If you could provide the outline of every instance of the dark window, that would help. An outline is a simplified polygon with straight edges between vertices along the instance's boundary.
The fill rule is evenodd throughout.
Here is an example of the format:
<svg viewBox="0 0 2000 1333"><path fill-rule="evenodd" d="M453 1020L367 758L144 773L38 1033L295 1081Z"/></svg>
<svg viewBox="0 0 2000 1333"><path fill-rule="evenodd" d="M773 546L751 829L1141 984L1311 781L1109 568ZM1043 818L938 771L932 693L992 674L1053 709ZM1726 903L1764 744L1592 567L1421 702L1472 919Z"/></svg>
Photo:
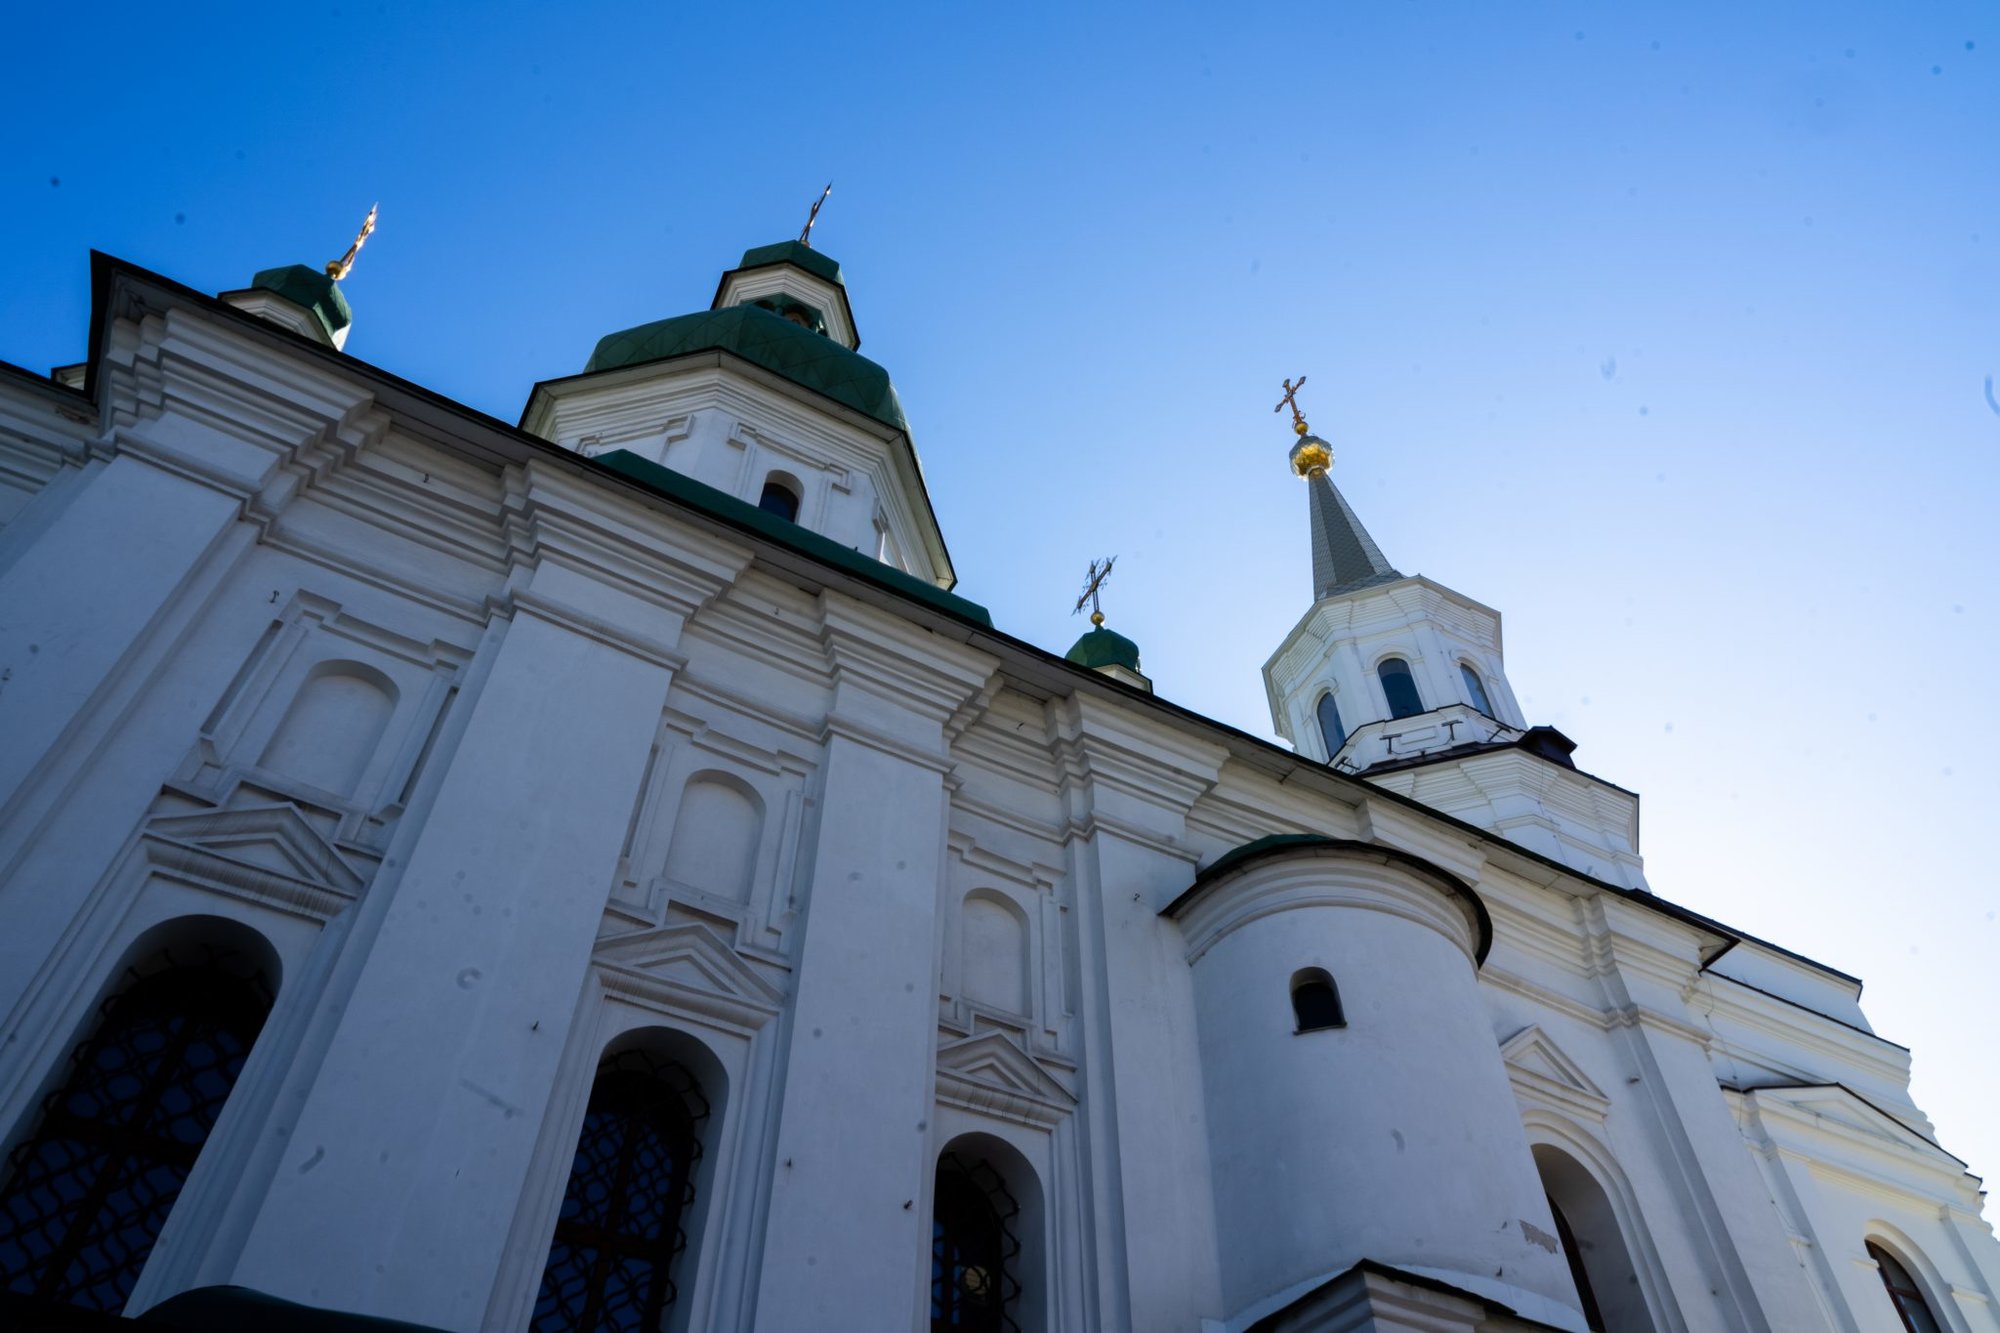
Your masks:
<svg viewBox="0 0 2000 1333"><path fill-rule="evenodd" d="M1552 1197L1548 1197L1548 1205L1553 1216L1561 1246L1582 1305L1588 1328L1595 1333L1602 1333L1605 1326L1589 1277L1582 1260L1582 1254L1576 1237L1567 1219Z"/></svg>
<svg viewBox="0 0 2000 1333"><path fill-rule="evenodd" d="M1914 1278L1902 1264L1881 1247L1871 1242L1867 1246L1868 1253L1876 1262L1882 1281L1907 1333L1941 1333L1941 1326L1932 1312Z"/></svg>
<svg viewBox="0 0 2000 1333"><path fill-rule="evenodd" d="M1296 973L1292 979L1291 996L1297 1024L1296 1031L1300 1033L1345 1026L1344 1016L1335 983L1328 973L1318 968L1307 968Z"/></svg>
<svg viewBox="0 0 2000 1333"><path fill-rule="evenodd" d="M1333 695L1329 693L1321 696L1316 709L1318 723L1322 733L1330 762L1344 744L1346 734Z"/></svg>
<svg viewBox="0 0 2000 1333"><path fill-rule="evenodd" d="M934 1195L930 1325L933 1333L964 1330L968 1333L1019 1333L1020 1325L1012 1318L1021 1290L1016 1269L1021 1246L1013 1230L1020 1208L995 1170L985 1162L967 1162L949 1151L939 1159Z"/></svg>
<svg viewBox="0 0 2000 1333"><path fill-rule="evenodd" d="M1460 663L1460 671L1471 703L1479 712L1493 717L1493 711L1479 673L1468 663Z"/></svg>
<svg viewBox="0 0 2000 1333"><path fill-rule="evenodd" d="M605 1062L595 1080L530 1327L538 1332L654 1329L677 1296L670 1269L686 1242L684 1223L700 1155L698 1130L709 1109L693 1077L681 1065L631 1051Z"/></svg>
<svg viewBox="0 0 2000 1333"><path fill-rule="evenodd" d="M1422 713L1424 709L1408 664L1404 659L1392 657L1385 660L1377 668L1392 718L1403 718Z"/></svg>
<svg viewBox="0 0 2000 1333"><path fill-rule="evenodd" d="M781 480L769 479L764 485L759 501L759 508L789 521L796 522L800 504L799 494Z"/></svg>
<svg viewBox="0 0 2000 1333"><path fill-rule="evenodd" d="M96 1031L73 1050L63 1084L44 1101L34 1132L10 1155L0 1195L0 1283L6 1291L93 1311L121 1311L269 1012L270 997L254 968L238 955L217 953L199 962L179 964L163 952L104 1004Z"/></svg>

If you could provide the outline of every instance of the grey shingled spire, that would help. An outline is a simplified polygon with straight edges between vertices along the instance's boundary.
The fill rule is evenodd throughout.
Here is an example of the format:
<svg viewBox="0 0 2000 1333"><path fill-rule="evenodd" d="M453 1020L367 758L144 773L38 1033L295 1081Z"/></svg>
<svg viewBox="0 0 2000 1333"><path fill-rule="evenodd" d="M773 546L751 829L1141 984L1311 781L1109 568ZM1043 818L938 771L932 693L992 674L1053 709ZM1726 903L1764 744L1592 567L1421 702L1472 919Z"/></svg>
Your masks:
<svg viewBox="0 0 2000 1333"><path fill-rule="evenodd" d="M1307 479L1310 497L1312 559L1316 600L1404 577L1390 565L1353 511L1323 470L1315 470Z"/></svg>

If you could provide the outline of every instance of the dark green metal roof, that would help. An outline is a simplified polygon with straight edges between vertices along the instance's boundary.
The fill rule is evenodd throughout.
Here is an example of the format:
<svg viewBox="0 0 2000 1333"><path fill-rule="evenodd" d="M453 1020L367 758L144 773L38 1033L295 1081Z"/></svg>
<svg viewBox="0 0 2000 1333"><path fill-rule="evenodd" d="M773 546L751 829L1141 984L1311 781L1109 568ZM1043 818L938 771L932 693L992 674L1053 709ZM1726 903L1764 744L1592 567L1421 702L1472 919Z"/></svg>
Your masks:
<svg viewBox="0 0 2000 1333"><path fill-rule="evenodd" d="M264 270L254 274L251 287L270 291L308 310L316 316L330 338L352 322L351 308L333 279L323 272L304 265L294 265Z"/></svg>
<svg viewBox="0 0 2000 1333"><path fill-rule="evenodd" d="M1140 659L1138 646L1132 641L1099 625L1081 636L1065 655L1067 661L1094 669L1106 666L1116 666L1138 672Z"/></svg>
<svg viewBox="0 0 2000 1333"><path fill-rule="evenodd" d="M839 264L831 258L798 241L788 241L746 250L738 269L747 269L783 263L790 263L829 282L845 287Z"/></svg>
<svg viewBox="0 0 2000 1333"><path fill-rule="evenodd" d="M584 370L590 373L717 349L729 352L906 433L909 426L885 369L836 342L755 305L740 305L661 320L609 335L599 341Z"/></svg>

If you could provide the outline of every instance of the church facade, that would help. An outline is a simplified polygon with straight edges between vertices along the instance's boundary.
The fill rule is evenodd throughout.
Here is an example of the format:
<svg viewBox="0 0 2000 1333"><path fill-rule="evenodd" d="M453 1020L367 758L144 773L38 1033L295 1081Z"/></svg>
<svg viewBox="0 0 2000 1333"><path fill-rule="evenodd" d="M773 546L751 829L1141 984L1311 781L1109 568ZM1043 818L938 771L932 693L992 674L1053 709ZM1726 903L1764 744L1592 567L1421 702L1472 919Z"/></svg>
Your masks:
<svg viewBox="0 0 2000 1333"><path fill-rule="evenodd" d="M536 385L518 426L491 419L340 352L350 311L331 277L294 265L217 298L97 255L88 361L47 378L0 367L0 1291L21 1310L167 1315L217 1288L447 1330L1610 1330L1614 1333L2000 1331L2000 1260L1978 1187L1908 1095L1909 1051L1871 1032L1855 979L1656 897L1642 872L1635 794L1576 768L1569 739L1523 715L1507 680L1497 611L1391 564L1330 479L1331 453L1299 417L1290 462L1306 488L1313 599L1264 667L1278 746L1157 698L1133 645L1100 624L1062 656L1011 637L962 596L889 376L865 357L839 266L792 242L751 251L721 279L712 307L604 338L581 373Z"/></svg>

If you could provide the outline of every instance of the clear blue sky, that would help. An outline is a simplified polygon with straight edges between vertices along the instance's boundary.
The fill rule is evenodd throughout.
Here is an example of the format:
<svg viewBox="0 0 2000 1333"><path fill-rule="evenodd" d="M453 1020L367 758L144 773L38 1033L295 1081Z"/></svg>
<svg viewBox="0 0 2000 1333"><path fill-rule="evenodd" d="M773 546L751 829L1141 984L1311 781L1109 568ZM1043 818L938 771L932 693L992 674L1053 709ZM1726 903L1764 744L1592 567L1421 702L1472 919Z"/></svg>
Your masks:
<svg viewBox="0 0 2000 1333"><path fill-rule="evenodd" d="M332 258L376 199L382 226L346 287L357 313L349 352L511 421L535 380L576 372L602 333L707 305L717 277L747 246L793 236L820 185L837 182L815 239L845 267L866 346L897 378L966 592L1013 632L1059 650L1083 627L1067 613L1088 557L1121 556L1105 607L1167 697L1259 734L1270 730L1258 669L1309 599L1304 490L1286 472L1277 382L1305 372L1311 421L1340 454L1334 474L1390 556L1504 612L1510 677L1529 714L1577 738L1581 766L1642 793L1649 874L1659 893L1865 977L1876 1028L1916 1050L1916 1094L1976 1172L2000 1173L2000 892L1996 891L2000 526L2000 14L1991 5L1147 6L1112 15L1069 7L449 6L33 7L12 16L0 213L0 357L40 369L84 356L90 246L211 291L241 286L258 267Z"/></svg>

